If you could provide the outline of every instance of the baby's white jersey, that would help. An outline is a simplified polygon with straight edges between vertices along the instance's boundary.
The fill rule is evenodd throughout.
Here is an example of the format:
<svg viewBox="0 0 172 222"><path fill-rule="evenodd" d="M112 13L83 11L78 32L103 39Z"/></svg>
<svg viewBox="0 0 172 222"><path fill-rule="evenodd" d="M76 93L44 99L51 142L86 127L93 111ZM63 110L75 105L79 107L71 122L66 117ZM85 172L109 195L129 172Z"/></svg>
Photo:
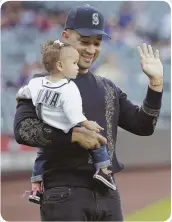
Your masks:
<svg viewBox="0 0 172 222"><path fill-rule="evenodd" d="M30 80L29 84L21 88L18 93L18 98L24 98L31 99L36 109L37 114L39 118L49 125L62 130L66 133L73 127L79 123L88 119L83 115L82 104L82 99L78 88L74 82L66 79L62 79L55 83L50 82L47 77L37 77L39 78L34 78Z"/></svg>

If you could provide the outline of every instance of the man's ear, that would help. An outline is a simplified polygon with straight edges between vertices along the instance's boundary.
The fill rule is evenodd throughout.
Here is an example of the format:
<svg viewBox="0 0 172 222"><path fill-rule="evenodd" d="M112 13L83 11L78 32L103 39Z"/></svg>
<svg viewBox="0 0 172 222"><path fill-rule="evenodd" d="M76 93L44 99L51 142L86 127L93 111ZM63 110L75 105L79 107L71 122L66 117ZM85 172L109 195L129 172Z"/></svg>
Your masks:
<svg viewBox="0 0 172 222"><path fill-rule="evenodd" d="M66 31L63 31L61 35L62 37L62 39L64 42L69 39L69 35L68 31L64 30Z"/></svg>
<svg viewBox="0 0 172 222"><path fill-rule="evenodd" d="M63 65L62 61L57 61L56 65L57 71L58 69L61 73L63 70Z"/></svg>

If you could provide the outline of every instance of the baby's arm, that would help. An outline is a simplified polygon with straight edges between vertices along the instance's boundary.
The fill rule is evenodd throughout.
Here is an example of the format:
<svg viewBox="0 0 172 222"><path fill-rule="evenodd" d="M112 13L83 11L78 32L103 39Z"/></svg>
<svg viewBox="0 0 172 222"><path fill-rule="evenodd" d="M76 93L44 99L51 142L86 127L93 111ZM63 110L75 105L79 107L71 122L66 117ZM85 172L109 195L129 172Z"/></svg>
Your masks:
<svg viewBox="0 0 172 222"><path fill-rule="evenodd" d="M29 81L28 85L26 85L20 88L16 96L17 103L20 99L32 99L33 105L35 106L37 95L40 89L39 85L40 86L41 85L42 87L42 81L40 85L40 82L42 79L41 80L37 78L34 78Z"/></svg>
<svg viewBox="0 0 172 222"><path fill-rule="evenodd" d="M18 92L17 91L16 98L17 102L21 99L31 99L31 93L29 89L28 85L24 85L26 86L21 87Z"/></svg>

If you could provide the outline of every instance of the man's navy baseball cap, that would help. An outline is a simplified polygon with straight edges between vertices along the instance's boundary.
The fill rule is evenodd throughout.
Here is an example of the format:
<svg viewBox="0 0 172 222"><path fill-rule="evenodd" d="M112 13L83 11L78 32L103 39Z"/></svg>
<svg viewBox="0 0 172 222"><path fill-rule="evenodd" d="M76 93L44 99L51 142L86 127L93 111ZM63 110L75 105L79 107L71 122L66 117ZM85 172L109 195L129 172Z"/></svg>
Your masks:
<svg viewBox="0 0 172 222"><path fill-rule="evenodd" d="M82 37L83 36L104 35L109 37L110 38L107 33L104 32L104 28L105 22L104 17L97 9L90 6L90 5L87 4L82 6L73 8L68 12L68 14L64 29L72 29L79 33Z"/></svg>

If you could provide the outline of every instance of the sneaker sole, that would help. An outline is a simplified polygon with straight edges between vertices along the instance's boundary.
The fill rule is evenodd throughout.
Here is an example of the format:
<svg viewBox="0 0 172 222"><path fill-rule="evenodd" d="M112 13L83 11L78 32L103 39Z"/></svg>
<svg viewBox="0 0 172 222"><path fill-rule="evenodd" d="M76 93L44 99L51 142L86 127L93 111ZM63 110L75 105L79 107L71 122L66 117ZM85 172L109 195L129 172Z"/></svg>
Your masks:
<svg viewBox="0 0 172 222"><path fill-rule="evenodd" d="M35 203L40 204L40 197L30 195L29 197L29 201Z"/></svg>
<svg viewBox="0 0 172 222"><path fill-rule="evenodd" d="M102 177L98 175L94 175L93 178L97 179L102 182L109 187L114 190L116 190L116 186L114 185L113 185L106 180Z"/></svg>

